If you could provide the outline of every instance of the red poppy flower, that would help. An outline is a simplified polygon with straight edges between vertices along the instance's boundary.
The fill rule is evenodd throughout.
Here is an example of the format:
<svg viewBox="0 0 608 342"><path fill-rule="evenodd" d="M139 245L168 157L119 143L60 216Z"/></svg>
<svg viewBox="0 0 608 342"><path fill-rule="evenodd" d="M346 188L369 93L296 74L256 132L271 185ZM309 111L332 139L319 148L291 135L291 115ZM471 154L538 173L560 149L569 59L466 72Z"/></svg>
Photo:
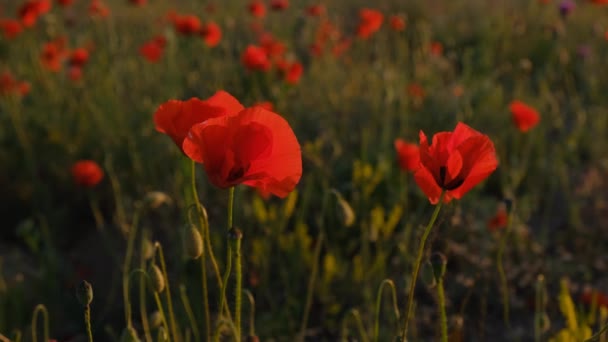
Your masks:
<svg viewBox="0 0 608 342"><path fill-rule="evenodd" d="M207 46L212 47L218 45L220 41L222 36L222 32L220 28L215 22L209 22L205 24L201 27L200 34L204 41Z"/></svg>
<svg viewBox="0 0 608 342"><path fill-rule="evenodd" d="M522 132L526 132L538 124L540 120L540 116L536 110L530 106L518 100L515 100L510 103L510 110L512 115L512 119L517 128Z"/></svg>
<svg viewBox="0 0 608 342"><path fill-rule="evenodd" d="M487 135L482 134L463 123L458 123L453 132L441 132L434 135L430 147L425 133L420 130L420 156L421 166L415 173L415 181L428 198L432 204L436 204L439 200L441 193L445 191L444 199L446 203L453 199L459 199L476 185L487 178L498 166L494 145Z"/></svg>
<svg viewBox="0 0 608 342"><path fill-rule="evenodd" d="M507 226L508 218L506 210L504 207L500 207L497 212L495 216L490 219L487 223L488 229L491 231L495 231L499 229L504 228Z"/></svg>
<svg viewBox="0 0 608 342"><path fill-rule="evenodd" d="M352 38L344 38L337 42L332 48L332 53L335 57L339 57L340 56L349 49L352 44Z"/></svg>
<svg viewBox="0 0 608 342"><path fill-rule="evenodd" d="M50 71L57 72L61 69L61 65L64 54L63 47L56 41L44 43L42 52L40 57L42 66L46 69Z"/></svg>
<svg viewBox="0 0 608 342"><path fill-rule="evenodd" d="M597 303L598 307L603 307L607 309L608 309L608 295L605 294L597 291L598 290L585 290L581 295L581 301L586 304L591 305L595 300Z"/></svg>
<svg viewBox="0 0 608 342"><path fill-rule="evenodd" d="M248 5L248 9L251 15L257 18L261 18L265 16L266 12L265 6L264 6L263 2L259 1L255 0L257 1L253 1Z"/></svg>
<svg viewBox="0 0 608 342"><path fill-rule="evenodd" d="M21 24L18 20L12 19L0 19L0 29L2 30L3 34L6 39L12 39L18 36L23 30L23 28Z"/></svg>
<svg viewBox="0 0 608 342"><path fill-rule="evenodd" d="M414 99L418 100L422 100L424 99L426 94L423 88L417 83L412 83L408 85L407 90L408 95Z"/></svg>
<svg viewBox="0 0 608 342"><path fill-rule="evenodd" d="M142 6L146 5L147 1L148 0L129 0L129 2L133 5L138 6Z"/></svg>
<svg viewBox="0 0 608 342"><path fill-rule="evenodd" d="M33 26L36 22L38 17L48 12L51 8L51 4L49 0L30 0L23 4L19 9L18 13L22 23L24 27L29 27Z"/></svg>
<svg viewBox="0 0 608 342"><path fill-rule="evenodd" d="M93 17L105 18L105 17L109 16L110 12L109 8L107 7L103 1L99 0L92 0L89 6L89 14Z"/></svg>
<svg viewBox="0 0 608 342"><path fill-rule="evenodd" d="M406 26L406 23L404 19L400 16L399 16L394 15L390 17L389 22L389 26L390 26L392 30L397 31L397 32L405 30Z"/></svg>
<svg viewBox="0 0 608 342"><path fill-rule="evenodd" d="M259 38L260 45L264 50L270 59L275 59L284 56L287 49L284 43L274 38L272 34L268 33L262 33Z"/></svg>
<svg viewBox="0 0 608 342"><path fill-rule="evenodd" d="M226 92L219 91L206 100L202 100L195 98L186 101L170 100L160 105L154 115L154 120L157 131L167 134L181 150L185 138L193 125L209 119L226 115L234 115L244 108L236 99Z"/></svg>
<svg viewBox="0 0 608 342"><path fill-rule="evenodd" d="M20 81L14 78L14 76L8 71L4 71L0 76L0 96L7 95L12 95L25 96L30 90L30 84L26 82Z"/></svg>
<svg viewBox="0 0 608 342"><path fill-rule="evenodd" d="M323 15L327 12L326 11L325 7L321 4L316 4L318 5L312 5L307 7L306 10L306 14L309 16L314 17L318 17Z"/></svg>
<svg viewBox="0 0 608 342"><path fill-rule="evenodd" d="M236 115L216 117L193 126L183 144L184 152L192 159L203 164L209 179L216 187L225 188L234 186L241 183L284 198L292 191L301 178L302 170L302 163L300 146L294 133L284 118L259 106L243 109Z"/></svg>
<svg viewBox="0 0 608 342"><path fill-rule="evenodd" d="M360 20L359 24L357 28L357 36L363 39L367 39L373 34L380 29L383 21L383 14L376 10L364 8L360 10L359 14Z"/></svg>
<svg viewBox="0 0 608 342"><path fill-rule="evenodd" d="M443 45L439 42L432 42L430 46L430 53L435 56L441 56L443 53Z"/></svg>
<svg viewBox="0 0 608 342"><path fill-rule="evenodd" d="M68 77L71 81L76 82L80 81L82 78L83 74L82 67L80 66L70 66L68 70Z"/></svg>
<svg viewBox="0 0 608 342"><path fill-rule="evenodd" d="M159 40L158 37L153 39L150 41L145 43L140 47L139 51L142 56L148 61L152 63L155 63L159 61L164 51L164 47L167 41L161 35L162 40Z"/></svg>
<svg viewBox="0 0 608 342"><path fill-rule="evenodd" d="M259 106L269 111L274 111L274 104L273 106L272 102L266 101L262 101L254 104L253 106Z"/></svg>
<svg viewBox="0 0 608 342"><path fill-rule="evenodd" d="M201 23L199 18L193 15L176 15L173 19L173 24L176 31L181 34L186 35L191 35L199 32L201 28Z"/></svg>
<svg viewBox="0 0 608 342"><path fill-rule="evenodd" d="M56 0L56 3L61 6L63 7L67 7L72 5L74 0Z"/></svg>
<svg viewBox="0 0 608 342"><path fill-rule="evenodd" d="M276 11L280 11L284 10L288 8L289 4L288 0L272 0L270 3L271 10L272 9Z"/></svg>
<svg viewBox="0 0 608 342"><path fill-rule="evenodd" d="M88 188L91 188L95 186L100 183L104 176L104 173L100 166L94 161L90 160L80 160L75 162L71 168L71 173L75 184Z"/></svg>
<svg viewBox="0 0 608 342"><path fill-rule="evenodd" d="M420 166L420 155L419 148L417 144L409 143L401 139L396 139L394 143L395 148L397 153L399 165L403 171L416 171Z"/></svg>
<svg viewBox="0 0 608 342"><path fill-rule="evenodd" d="M297 84L299 81L303 72L303 68L302 64L298 62L295 62L288 66L288 67L285 71L285 76L284 74L285 81L289 84Z"/></svg>
<svg viewBox="0 0 608 342"><path fill-rule="evenodd" d="M243 64L247 69L252 70L268 71L271 67L271 63L267 54L265 50L258 46L253 45L249 45L244 52L241 59Z"/></svg>
<svg viewBox="0 0 608 342"><path fill-rule="evenodd" d="M69 62L70 66L81 67L85 65L89 58L89 53L87 49L83 48L77 48L72 51L69 58Z"/></svg>

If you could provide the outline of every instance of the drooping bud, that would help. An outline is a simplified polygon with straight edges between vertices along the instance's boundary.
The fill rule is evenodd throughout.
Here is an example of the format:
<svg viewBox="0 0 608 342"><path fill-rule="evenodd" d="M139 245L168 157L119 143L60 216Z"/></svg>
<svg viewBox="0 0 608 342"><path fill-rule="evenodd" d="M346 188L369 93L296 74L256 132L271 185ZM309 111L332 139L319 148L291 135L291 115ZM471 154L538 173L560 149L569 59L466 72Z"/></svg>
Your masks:
<svg viewBox="0 0 608 342"><path fill-rule="evenodd" d="M85 280L82 280L79 285L78 285L76 294L77 298L83 307L85 307L89 306L93 299L93 290L91 284Z"/></svg>
<svg viewBox="0 0 608 342"><path fill-rule="evenodd" d="M202 255L203 251L203 241L201 235L199 231L195 225L191 225L185 229L183 240L183 244L184 250L187 256L192 259L198 259Z"/></svg>
<svg viewBox="0 0 608 342"><path fill-rule="evenodd" d="M443 277L445 273L446 269L447 261L446 256L439 252L436 252L431 255L431 259L430 259L432 266L433 274L436 282L439 282Z"/></svg>
<svg viewBox="0 0 608 342"><path fill-rule="evenodd" d="M148 268L147 275L148 273L149 281L150 285L154 292L159 293L163 291L165 286L165 282L162 271L160 269L156 264L153 263L152 262Z"/></svg>

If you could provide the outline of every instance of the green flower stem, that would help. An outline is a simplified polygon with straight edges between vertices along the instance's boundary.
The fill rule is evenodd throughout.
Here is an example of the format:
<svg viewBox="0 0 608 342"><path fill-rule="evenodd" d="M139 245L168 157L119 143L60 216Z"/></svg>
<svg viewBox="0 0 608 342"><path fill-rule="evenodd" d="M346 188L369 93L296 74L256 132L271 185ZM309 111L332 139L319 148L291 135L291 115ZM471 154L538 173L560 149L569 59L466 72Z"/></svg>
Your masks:
<svg viewBox="0 0 608 342"><path fill-rule="evenodd" d="M140 270L142 270L139 281L139 305L142 327L144 332L145 340L148 342L152 342L152 337L150 331L149 323L147 315L146 302L146 279L147 275L144 270L145 270L145 263L146 261L144 253L145 245L147 238L148 232L144 230L143 235L141 240L140 253Z"/></svg>
<svg viewBox="0 0 608 342"><path fill-rule="evenodd" d="M220 306L220 308L224 306L225 302L225 294L228 281L231 272L232 262L232 252L230 246L229 247L227 258L226 269L223 280L223 285L221 289L220 300L219 308ZM219 342L219 341L221 326L218 322L215 332L213 340Z"/></svg>
<svg viewBox="0 0 608 342"><path fill-rule="evenodd" d="M86 305L84 309L84 319L87 333L88 339L89 342L93 342L92 332L91 328L90 317L90 306L88 305Z"/></svg>
<svg viewBox="0 0 608 342"><path fill-rule="evenodd" d="M135 209L133 216L132 223L129 232L127 249L123 266L122 273L122 278L123 296L125 312L125 318L127 325L127 327L132 328L131 307L129 297L129 276L130 272L129 270L131 263L137 231L141 209L141 207Z"/></svg>
<svg viewBox="0 0 608 342"><path fill-rule="evenodd" d="M444 342L448 342L448 329L445 302L444 280L443 277L440 277L437 284L437 292L439 304L440 319L441 341Z"/></svg>
<svg viewBox="0 0 608 342"><path fill-rule="evenodd" d="M194 314L189 302L190 302L187 294L186 287L182 284L180 284L180 295L184 309L190 322L195 341L200 341L200 333L195 320ZM210 340L207 337L206 341Z"/></svg>
<svg viewBox="0 0 608 342"><path fill-rule="evenodd" d="M400 318L400 314L397 303L396 287L393 281L389 279L385 279L381 284L378 291L376 299L375 312L375 317L374 330L373 341L376 342L378 341L380 320L380 312L382 300L382 296L385 286L389 286L391 290L391 295L395 317L396 321L398 322Z"/></svg>
<svg viewBox="0 0 608 342"><path fill-rule="evenodd" d="M503 309L503 319L506 326L510 328L510 321L509 298L509 292L508 283L504 269L503 261L503 257L506 245L513 221L513 216L514 208L511 209L507 223L507 225L501 238L498 250L496 262L501 284L502 299Z"/></svg>
<svg viewBox="0 0 608 342"><path fill-rule="evenodd" d="M232 244L231 248L233 255L235 270L235 312L236 340L238 342L241 340L241 322L242 300L242 275L241 252L241 240L242 236L238 236L237 238L232 240L231 243Z"/></svg>
<svg viewBox="0 0 608 342"><path fill-rule="evenodd" d="M305 333L312 304L313 295L314 289L314 285L316 281L319 265L319 261L324 237L322 229L318 235L317 241L314 252L313 263L308 285L307 293L304 311L300 329L300 336L299 340L304 342Z"/></svg>
<svg viewBox="0 0 608 342"><path fill-rule="evenodd" d="M44 341L49 341L49 316L47 308L42 304L38 304L34 310L32 321L32 341L37 342L37 326L38 316L41 312L43 316L44 326Z"/></svg>
<svg viewBox="0 0 608 342"><path fill-rule="evenodd" d="M171 297L170 286L168 278L166 269L166 265L163 251L162 247L159 242L155 242L155 248L158 252L158 254L164 279L166 284L166 291L165 291L168 309L170 326L171 330L171 334L173 337L173 341L178 341L180 340L179 336L173 308L172 298Z"/></svg>
<svg viewBox="0 0 608 342"><path fill-rule="evenodd" d="M232 228L233 224L233 216L234 202L235 192L235 188L234 186L229 189L228 210L227 225L229 230Z"/></svg>
<svg viewBox="0 0 608 342"><path fill-rule="evenodd" d="M169 331L168 322L167 324L166 318L162 304L160 297L158 293L153 291L153 295L158 309L161 316L161 321L164 328L167 332Z"/></svg>
<svg viewBox="0 0 608 342"><path fill-rule="evenodd" d="M203 295L204 319L205 339L207 342L210 338L210 322L209 305L206 262L206 248L203 248L200 258ZM196 172L195 163L192 159L191 164L191 170L192 174L191 181L192 191L199 219L199 228L202 238L207 240L206 225L203 218L201 206L198 196L196 185ZM220 279L218 270L217 278ZM209 254L213 254L210 250ZM221 289L221 281L219 284Z"/></svg>
<svg viewBox="0 0 608 342"><path fill-rule="evenodd" d="M342 331L341 333L342 341L348 341L347 336L347 326L348 318L352 316L354 320L360 336L362 342L368 342L369 340L367 334L365 333L365 329L360 315L358 309L352 309L349 313L344 319L342 323Z"/></svg>
<svg viewBox="0 0 608 342"><path fill-rule="evenodd" d="M414 269L411 276L410 285L407 304L405 315L406 316L402 333L402 340L403 342L407 341L407 331L409 322L412 312L413 304L413 300L415 289L416 282L419 274L420 268L424 254L426 241L438 216L440 210L442 206L445 194L444 190L441 195L429 222L425 230L421 239L416 260Z"/></svg>

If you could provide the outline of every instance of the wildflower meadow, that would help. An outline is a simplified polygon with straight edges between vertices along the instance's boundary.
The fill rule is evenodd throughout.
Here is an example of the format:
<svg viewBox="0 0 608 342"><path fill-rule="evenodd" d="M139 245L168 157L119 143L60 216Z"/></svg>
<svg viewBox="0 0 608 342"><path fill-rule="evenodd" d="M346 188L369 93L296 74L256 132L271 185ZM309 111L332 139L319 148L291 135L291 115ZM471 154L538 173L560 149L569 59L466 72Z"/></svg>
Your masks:
<svg viewBox="0 0 608 342"><path fill-rule="evenodd" d="M555 342L608 341L608 0L511 0L507 1L379 0L0 0L0 341L172 341L372 341L550 341Z"/></svg>

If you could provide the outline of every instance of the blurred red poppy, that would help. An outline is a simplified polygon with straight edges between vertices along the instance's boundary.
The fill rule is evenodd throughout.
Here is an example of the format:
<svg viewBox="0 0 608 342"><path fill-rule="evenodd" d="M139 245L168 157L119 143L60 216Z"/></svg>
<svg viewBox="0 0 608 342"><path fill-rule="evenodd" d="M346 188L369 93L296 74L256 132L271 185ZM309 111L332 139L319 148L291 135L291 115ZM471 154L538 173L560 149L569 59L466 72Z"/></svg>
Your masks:
<svg viewBox="0 0 608 342"><path fill-rule="evenodd" d="M294 62L289 65L285 71L284 76L285 81L289 84L297 84L299 81L303 72L303 68L302 64L298 62Z"/></svg>
<svg viewBox="0 0 608 342"><path fill-rule="evenodd" d="M252 16L256 17L257 18L261 18L265 16L266 12L265 6L264 6L263 2L257 0L253 0L248 6L248 10Z"/></svg>
<svg viewBox="0 0 608 342"><path fill-rule="evenodd" d="M219 91L206 100L201 100L196 98L192 98L186 101L170 100L160 105L154 115L154 120L157 131L168 135L181 150L182 144L190 129L195 124L200 123L211 118L236 114L244 108L237 100L225 91Z"/></svg>
<svg viewBox="0 0 608 342"><path fill-rule="evenodd" d="M199 18L193 15L175 15L172 20L175 30L179 33L185 35L191 35L197 33L201 30L201 23Z"/></svg>
<svg viewBox="0 0 608 342"><path fill-rule="evenodd" d="M482 134L463 123L458 123L453 132L441 132L434 135L430 147L425 133L420 130L420 156L421 166L415 173L415 181L428 198L432 204L438 203L441 193L445 190L444 202L448 203L452 199L459 199L476 185L487 178L498 166L494 145L487 135Z"/></svg>
<svg viewBox="0 0 608 342"><path fill-rule="evenodd" d="M129 2L133 5L138 6L142 6L146 5L147 1L148 0L129 0Z"/></svg>
<svg viewBox="0 0 608 342"><path fill-rule="evenodd" d="M420 166L420 154L418 145L413 143L409 143L401 139L396 139L394 143L395 148L397 153L398 161L400 168L404 171L416 171Z"/></svg>
<svg viewBox="0 0 608 342"><path fill-rule="evenodd" d="M591 305L595 300L597 303L598 307L602 307L608 309L608 295L607 295L596 290L592 290L586 289L581 295L581 301L586 304Z"/></svg>
<svg viewBox="0 0 608 342"><path fill-rule="evenodd" d="M145 43L140 47L139 51L142 56L148 61L152 63L158 62L162 56L166 43L166 39L160 35Z"/></svg>
<svg viewBox="0 0 608 342"><path fill-rule="evenodd" d="M408 85L407 90L408 95L412 98L416 100L420 101L424 99L426 94L423 87L417 83L412 83Z"/></svg>
<svg viewBox="0 0 608 342"><path fill-rule="evenodd" d="M259 106L269 111L274 111L274 106L272 102L266 101L262 101L254 104L253 106Z"/></svg>
<svg viewBox="0 0 608 342"><path fill-rule="evenodd" d="M202 26L201 31L200 29L200 34L204 41L206 45L210 47L214 47L218 45L221 40L222 32L220 28L216 23L212 22L208 22Z"/></svg>
<svg viewBox="0 0 608 342"><path fill-rule="evenodd" d="M284 10L288 8L289 4L288 0L272 0L270 3L271 10L272 9L276 11L280 11Z"/></svg>
<svg viewBox="0 0 608 342"><path fill-rule="evenodd" d="M509 105L512 116L513 122L516 126L521 132L526 132L538 124L540 120L540 117L537 111L532 107L519 100L514 100Z"/></svg>
<svg viewBox="0 0 608 342"><path fill-rule="evenodd" d="M37 21L38 17L46 13L51 9L51 5L50 0L30 0L25 3L19 8L18 12L21 22L24 27L30 27L34 25Z"/></svg>
<svg viewBox="0 0 608 342"><path fill-rule="evenodd" d="M21 24L18 20L12 19L0 19L0 29L2 30L3 34L6 39L12 39L18 36L23 30L23 28Z"/></svg>
<svg viewBox="0 0 608 342"><path fill-rule="evenodd" d="M260 45L264 50L270 59L274 59L282 57L285 53L287 49L284 43L274 38L272 34L268 33L262 33L259 38Z"/></svg>
<svg viewBox="0 0 608 342"><path fill-rule="evenodd" d="M430 53L435 56L441 56L443 53L443 45L439 42L432 42L430 45Z"/></svg>
<svg viewBox="0 0 608 342"><path fill-rule="evenodd" d="M306 13L308 16L315 17L321 16L325 14L326 12L325 6L321 4L316 4L318 5L312 5L307 7L306 9Z"/></svg>
<svg viewBox="0 0 608 342"><path fill-rule="evenodd" d="M203 164L209 179L216 187L226 188L241 184L247 185L283 198L293 191L302 174L302 163L300 146L294 133L285 119L278 115L259 106L243 109L236 115L217 117L193 126L183 144L184 152L192 159Z"/></svg>
<svg viewBox="0 0 608 342"><path fill-rule="evenodd" d="M364 8L360 10L359 15L360 20L357 29L357 36L363 39L367 39L373 34L380 29L384 18L382 13L376 10Z"/></svg>
<svg viewBox="0 0 608 342"><path fill-rule="evenodd" d="M606 5L608 4L608 0L591 0L593 4L600 5Z"/></svg>
<svg viewBox="0 0 608 342"><path fill-rule="evenodd" d="M80 66L71 66L68 68L68 72L67 74L69 79L74 82L77 82L81 80L83 75L82 67Z"/></svg>
<svg viewBox="0 0 608 342"><path fill-rule="evenodd" d="M338 57L345 53L350 47L352 44L352 38L343 38L335 44L332 48L332 54L336 57Z"/></svg>
<svg viewBox="0 0 608 342"><path fill-rule="evenodd" d="M79 160L72 165L71 169L71 173L74 181L77 185L88 188L92 188L101 182L104 176L104 173L100 166L94 161L90 160Z"/></svg>
<svg viewBox="0 0 608 342"><path fill-rule="evenodd" d="M93 17L105 18L105 17L109 16L110 12L109 8L106 5L103 1L99 0L92 0L89 6L89 15Z"/></svg>
<svg viewBox="0 0 608 342"><path fill-rule="evenodd" d="M0 76L0 96L9 95L25 96L29 93L30 89L30 83L22 81L18 81L9 71L4 71Z"/></svg>
<svg viewBox="0 0 608 342"><path fill-rule="evenodd" d="M61 6L63 7L67 7L72 5L74 0L56 0L56 3Z"/></svg>
<svg viewBox="0 0 608 342"><path fill-rule="evenodd" d="M65 54L63 43L61 40L56 40L44 44L40 57L41 63L44 68L50 71L57 72L61 69L61 65Z"/></svg>
<svg viewBox="0 0 608 342"><path fill-rule="evenodd" d="M406 23L404 18L400 16L394 15L392 16L391 16L389 20L389 24L392 30L397 31L397 32L405 30L406 26Z"/></svg>
<svg viewBox="0 0 608 342"><path fill-rule="evenodd" d="M242 55L241 61L246 68L250 70L267 71L271 68L271 63L269 58L265 50L258 46L253 45L249 45L246 49Z"/></svg>
<svg viewBox="0 0 608 342"><path fill-rule="evenodd" d="M87 49L83 48L76 48L78 49L74 49L71 53L68 61L71 66L80 67L82 67L88 61L89 57L89 53Z"/></svg>
<svg viewBox="0 0 608 342"><path fill-rule="evenodd" d="M507 226L508 218L506 210L502 205L497 211L496 215L489 220L488 219L487 226L490 231L495 231L499 229L504 228Z"/></svg>

